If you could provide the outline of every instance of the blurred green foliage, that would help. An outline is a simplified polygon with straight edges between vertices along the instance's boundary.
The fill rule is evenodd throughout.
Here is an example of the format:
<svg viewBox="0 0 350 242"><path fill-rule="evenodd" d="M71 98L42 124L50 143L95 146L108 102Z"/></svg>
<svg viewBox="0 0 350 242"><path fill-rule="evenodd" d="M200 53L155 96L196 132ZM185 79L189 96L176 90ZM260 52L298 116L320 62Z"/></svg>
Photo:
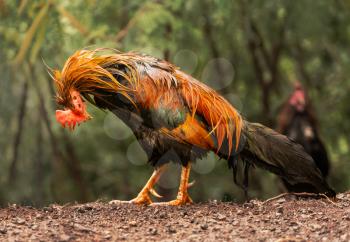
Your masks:
<svg viewBox="0 0 350 242"><path fill-rule="evenodd" d="M138 51L168 59L200 79L209 71L209 77L225 74L220 65L207 67L211 60L222 58L231 63L233 72L228 85L221 86L218 91L227 97L247 119L264 123L273 127L279 107L291 92L293 82L300 80L307 88L319 118L322 136L330 153L332 164L330 182L337 191L347 190L350 185L350 163L349 152L350 110L348 105L350 85L350 60L349 55L350 33L349 1L335 0L264 1L198 0L189 1L181 0L146 1L108 0L101 1L93 0L60 0L12 1L0 0L0 204L17 203L43 205L54 202L91 201L101 198L110 199L131 199L147 180L153 168L143 163L144 155L138 149L133 136L125 133L123 124L116 119L93 107L89 109L94 119L80 127L73 133L63 130L54 120L55 105L53 84L44 63L50 67L60 69L66 60L74 51L82 48L109 47L125 51ZM220 199L242 201L243 193L232 181L232 176L225 161L218 161L214 154L202 163L206 166L196 168L192 175L197 184L190 190L194 200ZM277 178L268 173L253 168L250 178L250 196L264 198L274 195L282 189ZM175 195L179 169L173 166L167 176L174 180L165 181L159 188L166 198ZM131 161L139 158L141 162Z"/></svg>

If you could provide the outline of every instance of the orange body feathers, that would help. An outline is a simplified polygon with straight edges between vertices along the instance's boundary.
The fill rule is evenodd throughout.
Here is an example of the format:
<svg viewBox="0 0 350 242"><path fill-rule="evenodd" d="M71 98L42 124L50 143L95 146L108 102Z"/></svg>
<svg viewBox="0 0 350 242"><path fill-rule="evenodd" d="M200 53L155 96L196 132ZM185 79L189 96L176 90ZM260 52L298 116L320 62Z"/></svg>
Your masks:
<svg viewBox="0 0 350 242"><path fill-rule="evenodd" d="M197 124L203 128L197 133L191 131L191 135L179 135L178 129L160 129L165 133L186 143L197 145L202 142L196 142L193 136L198 136L197 140L207 140L212 138L214 133L215 140L208 141L211 145L210 149L220 150L225 140L229 154L238 147L243 123L238 111L214 90L181 71L170 63L147 56L130 53L122 53L102 54L103 49L91 51L86 50L78 51L68 59L63 68L62 72L57 71L54 73L57 91L57 103L69 107L72 101L70 95L71 90L76 90L89 101L96 105L96 101L91 99L91 95L106 100L104 95L117 94L127 99L138 111L145 110L169 109L173 110L182 109L184 105L190 113L191 117L201 117L202 121ZM181 125L193 125L194 120L187 122ZM199 148L209 149L208 146ZM190 129L185 127L182 131Z"/></svg>

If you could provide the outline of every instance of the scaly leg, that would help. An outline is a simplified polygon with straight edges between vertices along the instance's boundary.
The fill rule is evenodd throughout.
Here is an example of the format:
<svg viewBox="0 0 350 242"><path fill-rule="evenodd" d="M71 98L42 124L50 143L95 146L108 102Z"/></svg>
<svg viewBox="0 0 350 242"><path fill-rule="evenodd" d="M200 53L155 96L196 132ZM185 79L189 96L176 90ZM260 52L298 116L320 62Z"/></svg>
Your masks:
<svg viewBox="0 0 350 242"><path fill-rule="evenodd" d="M152 201L149 195L149 193L153 194L154 196L161 197L154 191L153 187L155 184L159 179L161 175L164 171L167 165L163 165L160 167L155 169L152 175L146 184L143 188L139 193L136 198L133 199L129 201L124 201L116 200L110 201L110 204L123 203L128 202L126 203L145 204L152 204Z"/></svg>
<svg viewBox="0 0 350 242"><path fill-rule="evenodd" d="M168 205L177 206L182 205L189 204L193 203L192 199L189 197L188 192L188 188L192 185L190 184L189 183L190 171L191 167L191 163L189 161L187 165L182 167L181 177L180 184L177 196L178 197L174 200L167 202L154 203L151 205Z"/></svg>

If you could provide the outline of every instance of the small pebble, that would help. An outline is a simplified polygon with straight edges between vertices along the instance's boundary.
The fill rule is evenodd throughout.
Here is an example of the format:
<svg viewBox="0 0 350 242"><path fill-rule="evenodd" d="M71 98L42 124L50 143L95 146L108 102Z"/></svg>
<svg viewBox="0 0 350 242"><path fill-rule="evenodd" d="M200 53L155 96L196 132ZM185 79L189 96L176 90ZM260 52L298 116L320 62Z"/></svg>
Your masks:
<svg viewBox="0 0 350 242"><path fill-rule="evenodd" d="M282 208L284 207L281 206L277 207L277 212L281 214L283 214L284 209Z"/></svg>
<svg viewBox="0 0 350 242"><path fill-rule="evenodd" d="M154 235L156 235L158 232L156 228L149 228L149 234Z"/></svg>
<svg viewBox="0 0 350 242"><path fill-rule="evenodd" d="M25 220L20 218L18 220L17 218L16 224L21 225L25 224Z"/></svg>
<svg viewBox="0 0 350 242"><path fill-rule="evenodd" d="M109 234L108 234L104 236L104 239L109 239L113 237Z"/></svg>
<svg viewBox="0 0 350 242"><path fill-rule="evenodd" d="M170 226L168 228L168 232L171 233L176 233L177 232L176 229Z"/></svg>
<svg viewBox="0 0 350 242"><path fill-rule="evenodd" d="M207 230L208 229L208 225L206 223L204 224L203 224L200 226L202 230Z"/></svg>
<svg viewBox="0 0 350 242"><path fill-rule="evenodd" d="M6 234L7 233L7 229L4 227L0 227L0 233L2 234Z"/></svg>
<svg viewBox="0 0 350 242"><path fill-rule="evenodd" d="M138 226L137 225L137 222L133 220L134 221L131 221L129 222L129 226L134 227Z"/></svg>
<svg viewBox="0 0 350 242"><path fill-rule="evenodd" d="M217 217L218 220L225 220L226 218L226 216L222 214L219 214Z"/></svg>
<svg viewBox="0 0 350 242"><path fill-rule="evenodd" d="M66 242L64 241L69 241L71 238L69 235L64 234L60 235L59 240L59 241Z"/></svg>

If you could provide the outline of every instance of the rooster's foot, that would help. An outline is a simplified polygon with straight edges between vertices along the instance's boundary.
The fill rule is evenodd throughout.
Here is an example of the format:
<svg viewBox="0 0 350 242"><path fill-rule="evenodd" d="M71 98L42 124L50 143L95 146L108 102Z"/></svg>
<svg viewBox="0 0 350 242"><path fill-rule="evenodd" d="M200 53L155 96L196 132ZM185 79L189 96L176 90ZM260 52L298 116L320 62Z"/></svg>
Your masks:
<svg viewBox="0 0 350 242"><path fill-rule="evenodd" d="M122 204L131 204L144 205L148 205L153 203L148 194L139 194L137 197L129 201L117 200L113 200L108 203L111 204L115 204L113 205Z"/></svg>
<svg viewBox="0 0 350 242"><path fill-rule="evenodd" d="M175 198L177 199L167 202L152 203L151 205L154 206L159 206L157 205L164 206L179 206L188 204L192 204L193 202L191 198L187 195L184 195L186 196Z"/></svg>

